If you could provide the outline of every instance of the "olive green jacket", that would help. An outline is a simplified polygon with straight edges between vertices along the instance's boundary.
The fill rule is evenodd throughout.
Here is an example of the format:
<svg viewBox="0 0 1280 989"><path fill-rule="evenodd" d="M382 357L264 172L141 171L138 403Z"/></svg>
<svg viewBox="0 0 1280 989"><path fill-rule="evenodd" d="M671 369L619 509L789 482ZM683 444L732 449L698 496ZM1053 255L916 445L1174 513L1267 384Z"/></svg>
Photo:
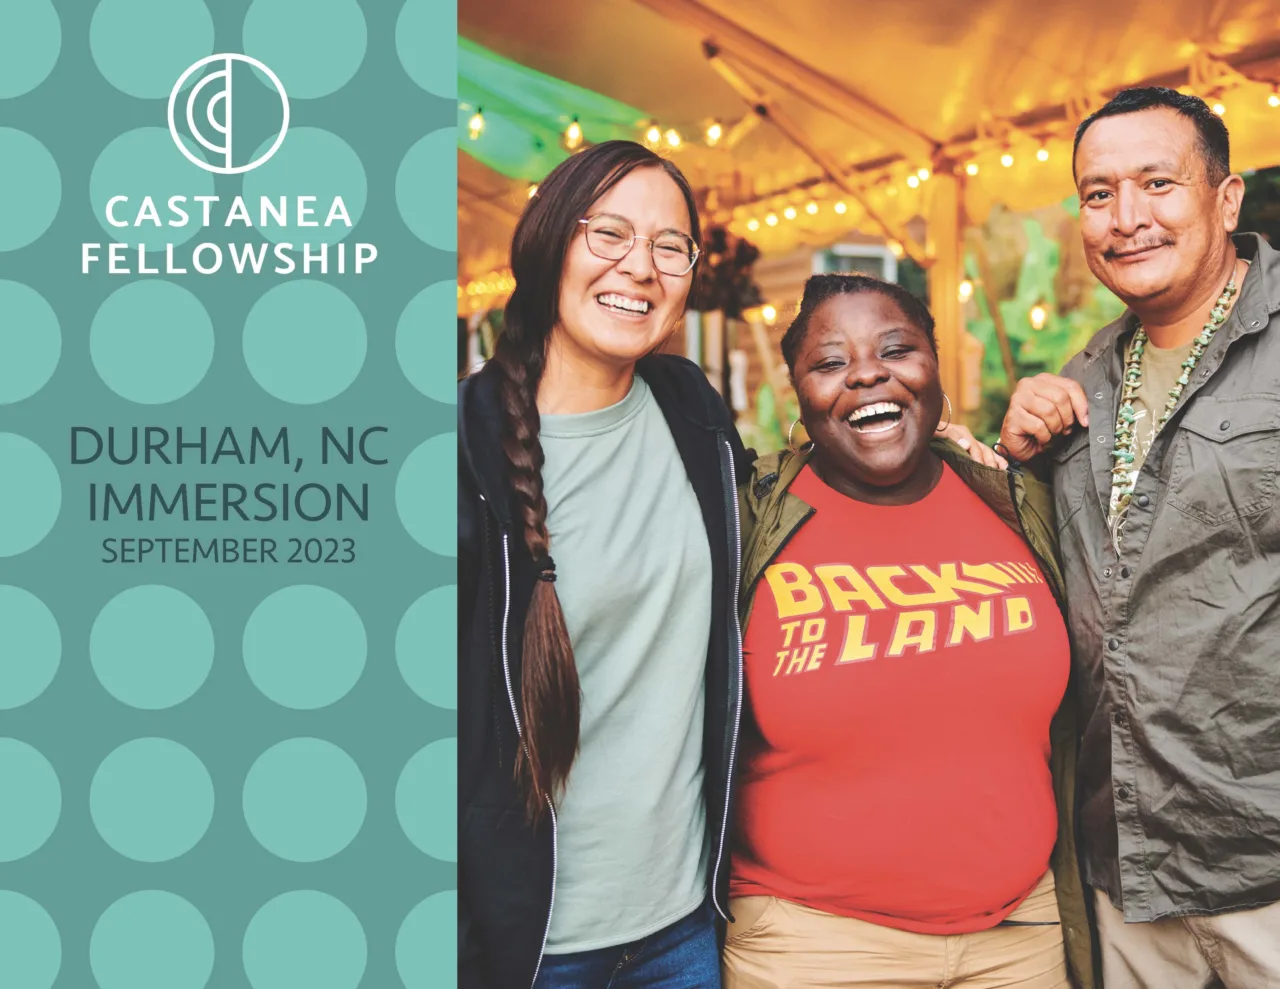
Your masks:
<svg viewBox="0 0 1280 989"><path fill-rule="evenodd" d="M1052 857L1067 963L1073 982L1080 989L1099 989L1101 981L1091 924L1092 912L1081 877L1076 850L1075 773L1077 750L1077 722L1073 673L1061 706L1050 725L1051 767L1059 816L1058 837ZM752 478L740 490L743 557L740 609L744 629L750 616L756 586L766 569L798 529L814 513L812 508L788 490L808 458L785 450L757 460ZM1029 544L1061 608L1064 603L1064 589L1054 534L1051 493L1048 488L1029 475L984 467L951 442L936 439L931 447L994 512Z"/></svg>

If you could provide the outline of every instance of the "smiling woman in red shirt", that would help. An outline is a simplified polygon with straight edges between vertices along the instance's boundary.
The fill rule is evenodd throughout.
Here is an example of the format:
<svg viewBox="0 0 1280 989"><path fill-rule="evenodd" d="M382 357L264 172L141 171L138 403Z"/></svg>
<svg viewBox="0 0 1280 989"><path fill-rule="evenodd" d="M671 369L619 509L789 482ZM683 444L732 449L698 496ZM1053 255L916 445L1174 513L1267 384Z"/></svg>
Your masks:
<svg viewBox="0 0 1280 989"><path fill-rule="evenodd" d="M806 450L765 459L746 492L745 577L749 582L744 652L747 706L724 972L726 988L921 986L1057 988L1070 986L1064 947L1076 948L1078 983L1091 984L1088 926L1071 844L1060 825L1049 734L1069 685L1069 646L1055 592L1050 532L1025 497L1027 479L975 463L934 438L944 406L930 314L902 288L863 276L825 275L812 278L783 348L812 443ZM1055 844L1065 844L1059 872L1050 867Z"/></svg>

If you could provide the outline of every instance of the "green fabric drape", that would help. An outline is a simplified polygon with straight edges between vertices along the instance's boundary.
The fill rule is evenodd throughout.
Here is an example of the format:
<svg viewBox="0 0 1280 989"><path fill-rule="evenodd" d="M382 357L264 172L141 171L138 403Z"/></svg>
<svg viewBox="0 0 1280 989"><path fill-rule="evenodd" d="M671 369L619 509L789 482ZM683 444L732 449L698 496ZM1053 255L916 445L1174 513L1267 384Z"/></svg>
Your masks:
<svg viewBox="0 0 1280 989"><path fill-rule="evenodd" d="M532 182L539 181L570 154L561 144L564 131L576 116L588 143L599 143L612 139L638 139L647 116L641 111L594 92L522 66L460 36L458 40L458 145L461 150L502 175ZM468 124L477 107L482 109L486 127L476 140L470 139Z"/></svg>

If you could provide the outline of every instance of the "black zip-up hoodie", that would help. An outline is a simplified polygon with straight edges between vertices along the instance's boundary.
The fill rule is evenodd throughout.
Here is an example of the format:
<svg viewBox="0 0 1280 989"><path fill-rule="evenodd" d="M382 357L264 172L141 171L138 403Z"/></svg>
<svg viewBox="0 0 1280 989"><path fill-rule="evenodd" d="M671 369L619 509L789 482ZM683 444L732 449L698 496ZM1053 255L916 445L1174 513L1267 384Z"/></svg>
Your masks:
<svg viewBox="0 0 1280 989"><path fill-rule="evenodd" d="M458 399L459 477L459 624L458 683L459 791L458 884L460 989L524 989L533 985L540 966L554 900L556 859L554 814L548 814L536 828L528 826L513 769L523 721L520 695L522 630L536 577L507 479L507 466L500 444L502 418L496 367L488 366L460 384ZM701 509L713 559L712 618L707 659L704 746L706 817L711 848L708 881L720 917L727 915L728 861L727 835L742 696L741 633L736 613L741 564L736 486L750 475L751 458L743 448L726 406L696 364L672 355L642 358L636 368L650 388L668 424Z"/></svg>

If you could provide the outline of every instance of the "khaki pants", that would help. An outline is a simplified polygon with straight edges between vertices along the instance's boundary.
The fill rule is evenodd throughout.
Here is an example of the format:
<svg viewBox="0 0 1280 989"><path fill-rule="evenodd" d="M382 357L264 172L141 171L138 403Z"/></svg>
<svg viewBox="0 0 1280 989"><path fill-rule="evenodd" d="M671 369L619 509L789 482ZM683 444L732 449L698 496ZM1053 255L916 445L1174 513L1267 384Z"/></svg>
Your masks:
<svg viewBox="0 0 1280 989"><path fill-rule="evenodd" d="M772 897L758 896L730 899L730 912L736 920L728 929L723 958L724 989L993 989L1004 987L1023 989L1069 989L1063 946L1051 871L1009 919L1014 921L1051 923L1043 926L1000 926L977 933L945 936L913 933L826 913Z"/></svg>
<svg viewBox="0 0 1280 989"><path fill-rule="evenodd" d="M1210 916L1167 918L1151 922L1126 924L1105 893L1095 892L1099 937L1102 951L1104 982L1108 989L1203 989L1210 986L1224 986L1228 989L1261 989L1280 986L1280 904Z"/></svg>

